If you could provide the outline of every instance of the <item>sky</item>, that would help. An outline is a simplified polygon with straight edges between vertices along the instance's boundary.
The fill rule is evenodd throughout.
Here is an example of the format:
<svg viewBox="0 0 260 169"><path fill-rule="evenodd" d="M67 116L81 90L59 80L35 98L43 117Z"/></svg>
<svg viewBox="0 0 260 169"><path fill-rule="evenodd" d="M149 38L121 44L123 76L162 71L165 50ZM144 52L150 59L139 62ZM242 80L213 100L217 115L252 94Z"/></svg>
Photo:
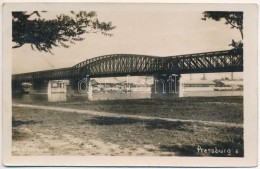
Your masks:
<svg viewBox="0 0 260 169"><path fill-rule="evenodd" d="M129 8L123 6L120 8L112 8L106 9L92 8L97 12L99 21L110 21L117 28L110 32L114 35L112 37L104 36L100 34L85 34L85 40L75 44L71 44L69 48L57 47L52 50L53 54L44 52L33 51L29 45L25 45L19 48L12 49L13 74L68 67L72 66L87 59L103 55L114 54L137 54L161 56L171 56L183 54L197 53L232 49L229 45L233 39L237 41L242 39L238 30L232 29L222 21L218 22L211 20L205 21L201 20L203 11L191 11L173 10L169 7L165 10L151 9L147 10L142 8ZM68 11L53 12L41 13L41 18L50 19L55 18L55 16L62 13L69 14ZM210 79L225 77L230 77L230 73L225 73L217 74L213 73L205 76ZM242 73L234 73L234 78L242 78ZM194 74L192 78L202 78L202 74ZM190 78L190 75L184 75L183 78Z"/></svg>

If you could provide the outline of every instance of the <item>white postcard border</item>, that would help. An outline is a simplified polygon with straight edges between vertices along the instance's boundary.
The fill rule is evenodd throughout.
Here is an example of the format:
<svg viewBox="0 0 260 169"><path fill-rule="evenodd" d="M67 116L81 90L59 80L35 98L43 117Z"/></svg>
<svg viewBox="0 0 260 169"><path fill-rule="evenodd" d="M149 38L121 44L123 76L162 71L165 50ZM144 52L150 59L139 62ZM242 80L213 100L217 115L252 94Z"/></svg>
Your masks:
<svg viewBox="0 0 260 169"><path fill-rule="evenodd" d="M258 145L257 138L257 113L258 73L257 60L258 52L258 17L257 19L258 12L257 10L258 6L257 2L254 3L241 5L237 4L218 4L210 7L210 9L221 10L230 10L232 9L244 11L244 32L245 36L244 41L244 119L244 136L245 156L244 158L222 157L144 157L122 156L117 157L95 156L22 156L11 156L11 141L11 123L12 119L11 114L11 68L12 62L11 57L12 53L11 44L11 15L10 11L15 10L31 10L47 8L50 9L59 9L56 7L63 8L61 10L82 9L82 4L69 4L67 5L63 3L58 4L52 3L44 3L31 6L33 4L23 4L19 5L15 4L5 4L3 8L3 68L2 72L3 76L3 160L5 165L16 166L177 166L182 167L186 166L193 167L232 167L255 166L257 165L257 149ZM208 1L192 1L197 3L210 2ZM202 8L209 4L201 4ZM238 3L240 1L228 1ZM222 1L210 1L213 2L224 2ZM209 10L209 8L204 8L205 10ZM249 60L246 56L250 56Z"/></svg>

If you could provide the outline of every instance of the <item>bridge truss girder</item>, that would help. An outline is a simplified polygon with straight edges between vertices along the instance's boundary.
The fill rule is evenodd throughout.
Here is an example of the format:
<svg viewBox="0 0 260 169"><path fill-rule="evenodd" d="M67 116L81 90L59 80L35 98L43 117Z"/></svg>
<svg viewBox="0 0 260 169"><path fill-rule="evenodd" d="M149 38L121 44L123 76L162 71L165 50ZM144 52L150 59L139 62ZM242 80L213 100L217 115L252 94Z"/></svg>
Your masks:
<svg viewBox="0 0 260 169"><path fill-rule="evenodd" d="M13 75L12 78L13 81L32 81L37 79L42 80L57 80L61 79L82 78L86 77L87 74L91 77L103 77L124 76L129 75L134 76L143 75L166 74L175 74L198 73L228 72L239 72L243 71L243 51L227 50L228 51L223 51L202 53L176 56L162 57L151 56L141 55L123 54L107 55L94 58L84 61L72 67L42 71L20 74Z"/></svg>

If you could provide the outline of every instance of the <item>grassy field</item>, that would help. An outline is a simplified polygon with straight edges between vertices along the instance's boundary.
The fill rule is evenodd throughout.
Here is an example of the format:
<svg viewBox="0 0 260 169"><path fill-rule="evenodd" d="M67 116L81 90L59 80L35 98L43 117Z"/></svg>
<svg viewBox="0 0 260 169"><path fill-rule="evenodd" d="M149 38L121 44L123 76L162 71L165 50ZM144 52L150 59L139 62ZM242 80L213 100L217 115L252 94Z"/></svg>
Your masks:
<svg viewBox="0 0 260 169"><path fill-rule="evenodd" d="M34 104L50 106L55 106L71 108L87 110L102 111L113 113L124 114L139 115L165 118L184 119L204 120L209 121L215 121L236 123L243 124L243 97L191 97L189 98L177 98L166 100L138 99L140 100L115 100L93 101L85 102L81 101L63 102L39 102Z"/></svg>
<svg viewBox="0 0 260 169"><path fill-rule="evenodd" d="M143 120L131 117L119 117L97 116L72 112L64 112L49 110L18 107L13 107L13 154L16 155L113 155L146 155L175 156L243 156L243 127L235 126L229 126L228 123L243 124L243 101L242 97L219 97L214 98L181 98L169 100L128 100L106 101L82 102L36 103L39 105L51 106L107 112L128 115L139 115L153 117L163 117L167 118L180 119L174 122L165 120L155 119L149 119ZM195 120L224 122L227 124L219 125L199 122ZM196 121L192 122L182 121L181 119L191 119Z"/></svg>

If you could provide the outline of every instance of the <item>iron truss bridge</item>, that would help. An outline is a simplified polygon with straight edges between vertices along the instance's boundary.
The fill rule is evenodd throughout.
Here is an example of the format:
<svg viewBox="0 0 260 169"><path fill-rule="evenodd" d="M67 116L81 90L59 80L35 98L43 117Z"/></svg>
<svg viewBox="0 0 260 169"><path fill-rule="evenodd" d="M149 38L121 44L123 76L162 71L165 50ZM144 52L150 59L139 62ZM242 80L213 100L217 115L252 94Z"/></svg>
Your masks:
<svg viewBox="0 0 260 169"><path fill-rule="evenodd" d="M49 70L12 75L12 80L16 81L51 80L82 78L88 75L91 77L107 77L124 76L129 75L134 76L162 74L176 74L199 73L229 72L239 72L243 71L243 51L233 50L226 50L224 51L220 51L201 53L172 56L163 57L142 55L126 54L117 54L107 55L101 56L86 60L78 64L71 67Z"/></svg>

